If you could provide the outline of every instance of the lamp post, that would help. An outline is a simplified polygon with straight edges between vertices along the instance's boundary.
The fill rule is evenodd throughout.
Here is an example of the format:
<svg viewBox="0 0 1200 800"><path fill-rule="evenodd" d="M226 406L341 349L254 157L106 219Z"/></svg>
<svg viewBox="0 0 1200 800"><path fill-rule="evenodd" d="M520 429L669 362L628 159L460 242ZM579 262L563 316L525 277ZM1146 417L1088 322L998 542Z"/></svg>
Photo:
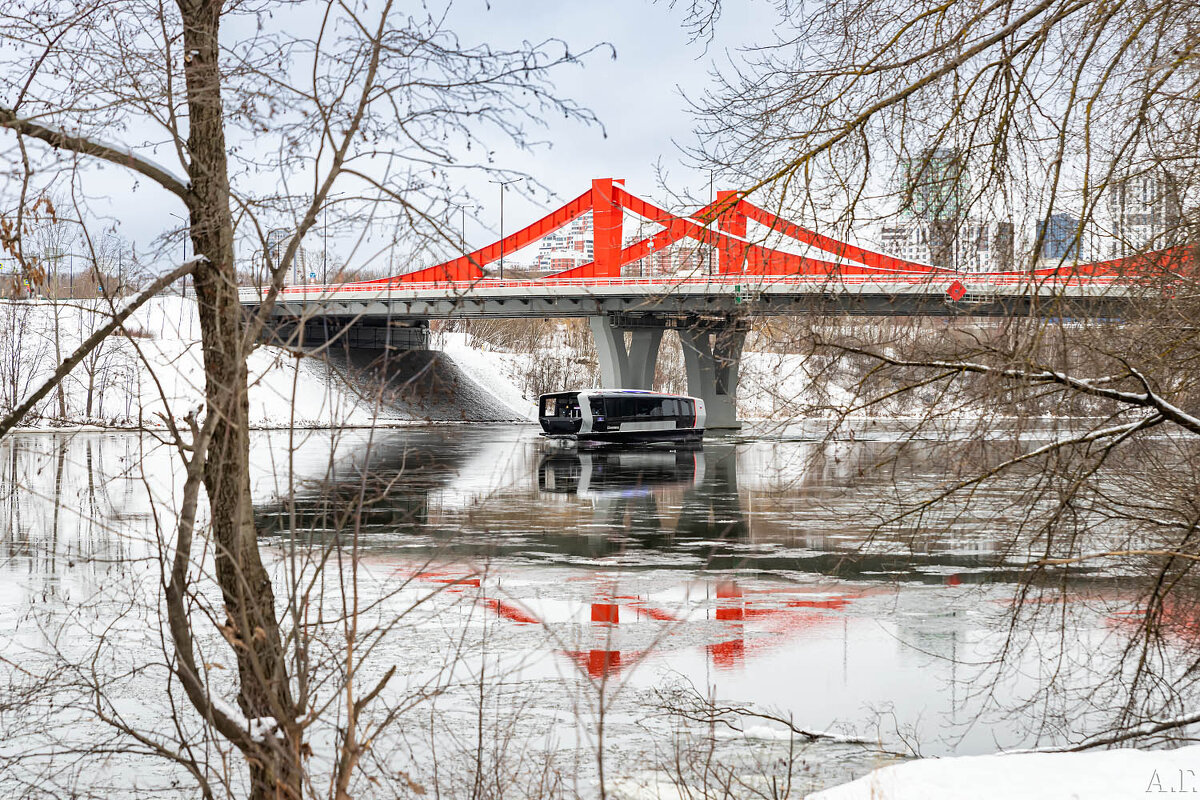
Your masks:
<svg viewBox="0 0 1200 800"><path fill-rule="evenodd" d="M322 286L328 286L328 211L332 199L343 196L346 192L337 192L339 193L327 194L323 206L323 250L322 273Z"/></svg>
<svg viewBox="0 0 1200 800"><path fill-rule="evenodd" d="M500 255L499 278L503 281L504 273L504 195L506 186L512 183L515 183L522 179L515 178L506 181L502 180L490 180L491 183L499 184L500 188Z"/></svg>
<svg viewBox="0 0 1200 800"><path fill-rule="evenodd" d="M461 211L461 244L464 257L468 252L466 233L466 219L468 209L477 210L473 206L452 204L451 207Z"/></svg>
<svg viewBox="0 0 1200 800"><path fill-rule="evenodd" d="M187 258L188 224L188 220L184 217L173 212L167 212L173 217L180 220L184 227L184 232L182 237L181 264L186 262ZM181 278L181 296L186 298L186 287L187 277L186 275ZM121 279L119 276L118 283L118 292L120 287Z"/></svg>

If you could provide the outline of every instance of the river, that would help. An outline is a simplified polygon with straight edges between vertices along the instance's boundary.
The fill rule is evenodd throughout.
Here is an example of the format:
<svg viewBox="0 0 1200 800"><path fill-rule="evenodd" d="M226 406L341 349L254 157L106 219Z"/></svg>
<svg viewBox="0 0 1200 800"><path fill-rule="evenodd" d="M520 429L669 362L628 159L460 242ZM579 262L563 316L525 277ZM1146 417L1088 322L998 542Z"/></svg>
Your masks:
<svg viewBox="0 0 1200 800"><path fill-rule="evenodd" d="M381 430L262 432L253 434L253 488L262 544L281 587L300 586L305 621L358 603L363 684L397 667L380 700L405 723L389 735L388 765L410 785L478 796L485 777L494 793L593 795L602 776L609 794L640 796L672 780L756 792L784 780L799 795L910 755L976 754L1075 741L1104 720L1103 702L1079 700L1112 666L1122 644L1128 604L1119 575L1084 572L1060 598L1071 613L1036 615L1011 629L1013 602L1028 557L1014 543L1009 522L1020 515L1022 486L999 484L964 507L940 506L908 523L878 528L898 497L914 496L965 471L986 443L968 439L898 445L904 429L877 425L831 441L819 426L752 429L690 449L550 451L529 425L443 425ZM20 434L0 441L0 637L9 643L0 662L10 692L29 691L27 704L0 711L0 758L28 750L29 756L0 773L0 795L31 786L121 796L176 790L179 770L137 752L62 756L64 742L129 742L90 712L98 693L126 725L173 741L165 723L167 651L159 633L160 555L169 536L181 473L170 449L152 434ZM317 762L334 734L313 727ZM56 709L45 688L54 679L66 682ZM782 720L821 737L790 734Z"/></svg>

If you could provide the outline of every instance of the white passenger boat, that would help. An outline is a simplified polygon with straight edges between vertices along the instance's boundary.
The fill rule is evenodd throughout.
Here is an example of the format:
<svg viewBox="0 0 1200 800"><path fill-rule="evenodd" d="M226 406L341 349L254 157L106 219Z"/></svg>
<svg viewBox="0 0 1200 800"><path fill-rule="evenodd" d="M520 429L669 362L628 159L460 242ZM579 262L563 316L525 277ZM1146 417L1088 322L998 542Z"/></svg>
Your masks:
<svg viewBox="0 0 1200 800"><path fill-rule="evenodd" d="M694 397L637 390L580 390L542 395L539 400L539 420L546 438L587 442L636 443L698 441L704 434L705 410L703 400Z"/></svg>

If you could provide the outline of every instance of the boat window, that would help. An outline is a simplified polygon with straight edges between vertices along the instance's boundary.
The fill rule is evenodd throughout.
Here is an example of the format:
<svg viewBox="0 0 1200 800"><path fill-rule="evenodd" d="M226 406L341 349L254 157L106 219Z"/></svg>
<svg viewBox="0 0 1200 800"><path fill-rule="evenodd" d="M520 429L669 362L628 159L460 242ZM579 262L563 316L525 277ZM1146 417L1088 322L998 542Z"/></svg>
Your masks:
<svg viewBox="0 0 1200 800"><path fill-rule="evenodd" d="M603 416L612 421L656 418L677 418L682 416L695 414L694 404L684 400L673 398L630 396L611 396L600 398L592 398L591 405L593 416Z"/></svg>
<svg viewBox="0 0 1200 800"><path fill-rule="evenodd" d="M635 416L636 411L635 398L622 396L605 398L605 406L608 412L609 417L616 417L625 418Z"/></svg>
<svg viewBox="0 0 1200 800"><path fill-rule="evenodd" d="M564 417L571 418L580 416L580 409L577 395L572 394L568 395L545 396L542 400L541 417Z"/></svg>
<svg viewBox="0 0 1200 800"><path fill-rule="evenodd" d="M692 427L695 423L695 418L696 414L695 407L695 402L692 400L679 400L678 403L680 407L680 413L679 417L682 424L687 427Z"/></svg>

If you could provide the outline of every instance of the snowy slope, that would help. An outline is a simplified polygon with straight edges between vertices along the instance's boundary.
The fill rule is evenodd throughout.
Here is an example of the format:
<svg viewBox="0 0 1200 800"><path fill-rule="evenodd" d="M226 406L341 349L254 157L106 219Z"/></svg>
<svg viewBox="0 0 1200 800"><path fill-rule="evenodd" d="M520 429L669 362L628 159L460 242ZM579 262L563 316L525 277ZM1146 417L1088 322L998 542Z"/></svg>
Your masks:
<svg viewBox="0 0 1200 800"><path fill-rule="evenodd" d="M191 298L165 296L152 299L134 314L127 326L139 334L131 338L109 337L90 363L77 367L64 382L62 399L55 391L39 405L29 426L96 425L119 427L160 426L165 415L179 419L202 404L204 375L195 302ZM256 428L353 426L377 424L401 424L421 420L377 403L370 393L359 393L339 380L330 380L324 364L313 359L295 357L277 348L260 347L248 358L250 422ZM105 321L106 306L98 301L27 301L0 303L0 373L18 379L5 381L19 401L52 373L59 353L65 356ZM464 346L453 347L453 358L481 390L496 397L501 407L512 407L512 417L527 419L530 407L506 373L509 366L503 354L481 353ZM0 412L16 403L0 393Z"/></svg>
<svg viewBox="0 0 1200 800"><path fill-rule="evenodd" d="M520 389L521 375L528 367L529 355L498 352L472 347L467 334L459 332L442 332L435 343L469 377L481 386L487 389L520 419L533 420L537 419L536 398L526 398Z"/></svg>
<svg viewBox="0 0 1200 800"><path fill-rule="evenodd" d="M1200 794L1200 744L1168 751L1117 750L1077 753L1033 753L918 760L879 769L855 781L811 795L809 800L959 800L966 797L988 800L1113 800L1166 794Z"/></svg>

